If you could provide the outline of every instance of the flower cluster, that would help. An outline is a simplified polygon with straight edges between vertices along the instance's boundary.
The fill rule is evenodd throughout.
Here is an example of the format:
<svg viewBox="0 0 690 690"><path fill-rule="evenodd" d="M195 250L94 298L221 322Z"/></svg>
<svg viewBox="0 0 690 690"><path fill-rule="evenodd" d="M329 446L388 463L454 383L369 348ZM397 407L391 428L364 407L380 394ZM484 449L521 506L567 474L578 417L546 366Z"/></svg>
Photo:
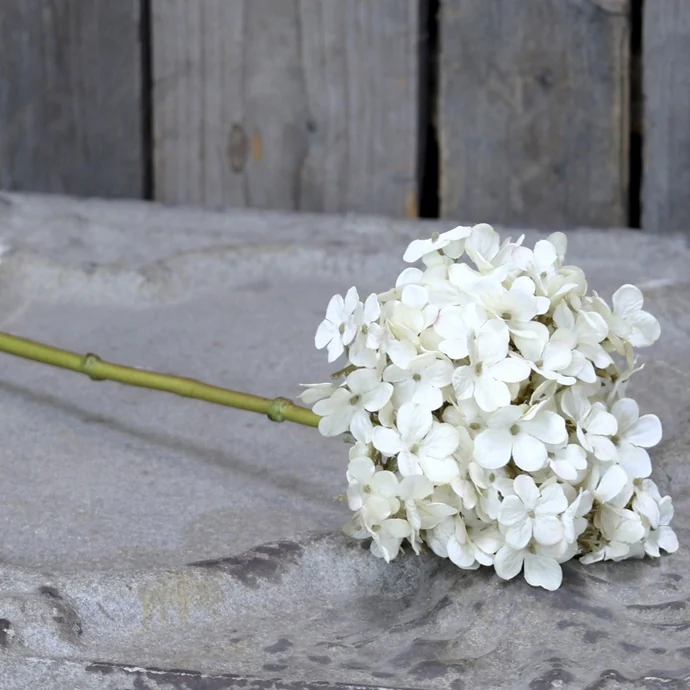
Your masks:
<svg viewBox="0 0 690 690"><path fill-rule="evenodd" d="M670 525L673 509L670 496L662 497L652 479L648 449L661 441L661 421L653 414L640 415L637 403L624 394L629 378L637 370L632 348L649 346L661 335L658 321L643 309L643 297L637 286L624 285L613 294L612 308L595 292L588 294L584 272L564 263L567 237L557 232L528 249L521 239L502 242L491 226L459 227L410 244L403 257L409 264L421 260L423 267L406 267L391 290L361 300L355 288L332 298L314 339L317 348L327 348L329 363L346 354L349 363L327 383L309 384L301 396L321 418L319 428L325 436L345 435L350 442L347 500L355 515L344 530L355 538L371 538L371 552L389 562L407 542L415 554L426 548L467 570L492 565L500 578L511 579L523 570L527 583L554 591L562 583L561 563L578 556L583 563L658 555L678 549L678 541Z"/></svg>

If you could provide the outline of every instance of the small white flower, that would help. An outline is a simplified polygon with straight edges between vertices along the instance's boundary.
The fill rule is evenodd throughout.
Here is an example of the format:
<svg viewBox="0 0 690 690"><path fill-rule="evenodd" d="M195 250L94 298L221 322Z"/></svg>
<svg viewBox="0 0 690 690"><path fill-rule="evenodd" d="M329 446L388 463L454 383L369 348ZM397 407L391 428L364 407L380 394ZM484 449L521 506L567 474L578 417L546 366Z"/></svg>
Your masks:
<svg viewBox="0 0 690 690"><path fill-rule="evenodd" d="M531 585L553 591L559 588L562 582L562 570L558 561L550 555L542 555L544 550L538 546L530 548L516 549L506 545L499 550L494 559L494 567L497 575L503 579L509 580L517 576L524 567L524 578Z"/></svg>
<svg viewBox="0 0 690 690"><path fill-rule="evenodd" d="M389 518L374 526L373 531L373 540L370 549L375 556L380 557L389 562L396 557L402 545L402 541L410 535L410 527L407 520L398 518Z"/></svg>
<svg viewBox="0 0 690 690"><path fill-rule="evenodd" d="M561 479L569 482L576 481L580 472L587 469L587 452L579 445L571 443L564 447L549 453L549 464L554 473Z"/></svg>
<svg viewBox="0 0 690 690"><path fill-rule="evenodd" d="M487 288L480 293L482 304L489 314L504 321L511 332L519 334L524 331L537 315L545 314L549 308L549 298L534 295L536 288L534 282L526 276L520 276L514 280L510 288L506 290L501 283L486 283Z"/></svg>
<svg viewBox="0 0 690 690"><path fill-rule="evenodd" d="M598 549L586 554L580 559L583 564L589 564L604 560L620 560L644 554L635 548L635 544L640 544L645 535L645 529L639 516L632 510L618 508L604 504L598 510L595 516L595 524L600 528L604 543Z"/></svg>
<svg viewBox="0 0 690 690"><path fill-rule="evenodd" d="M350 482L348 489L348 502L352 511L360 510L364 526L371 532L373 525L379 524L399 511L400 503L398 499L399 483L394 473L385 470L373 471L373 462L370 469L364 461L362 459L349 462L348 475Z"/></svg>
<svg viewBox="0 0 690 690"><path fill-rule="evenodd" d="M448 255L456 259L462 256L464 241L470 234L472 227L467 227L459 226L443 233L434 233L430 239L422 240L414 240L408 247L403 256L403 260L410 263L414 263L426 255L438 251L445 250Z"/></svg>
<svg viewBox="0 0 690 690"><path fill-rule="evenodd" d="M612 441L616 446L620 464L629 476L633 478L645 478L651 474L651 463L649 455L645 449L655 446L661 440L662 434L661 422L656 415L650 414L639 417L639 407L633 399L623 398L614 403L611 409L611 413L617 420L618 430Z"/></svg>
<svg viewBox="0 0 690 690"><path fill-rule="evenodd" d="M526 471L533 472L541 469L548 463L548 452L545 444L561 444L568 438L564 419L555 413L537 406L526 412L519 406L509 406L498 410L488 417L486 429L478 434L474 440L474 456L477 463L486 469L495 469L506 466L512 457L517 466Z"/></svg>
<svg viewBox="0 0 690 690"><path fill-rule="evenodd" d="M678 550L679 546L678 540L674 530L669 526L674 514L672 500L670 496L665 496L658 502L659 518L658 526L652 528L647 535L644 544L645 553L653 557L660 557L660 548L669 553L673 553Z"/></svg>
<svg viewBox="0 0 690 690"><path fill-rule="evenodd" d="M458 367L453 374L452 382L457 398L461 400L473 397L482 410L490 412L511 404L511 394L506 383L516 383L528 378L530 371L530 365L522 359L508 356L508 346L509 334L507 326L501 320L491 319L479 328L471 348L469 365Z"/></svg>
<svg viewBox="0 0 690 690"><path fill-rule="evenodd" d="M318 350L327 347L329 362L333 362L344 353L345 347L351 343L357 332L357 325L355 317L355 313L359 304L359 297L356 289L352 287L348 291L344 299L341 295L333 295L327 307L326 317L318 327L315 338L315 345Z"/></svg>
<svg viewBox="0 0 690 690"><path fill-rule="evenodd" d="M575 500L570 504L561 517L564 533L564 538L568 544L574 544L578 538L586 529L588 522L585 516L589 513L592 508L593 502L593 497L591 493L585 490L580 492Z"/></svg>
<svg viewBox="0 0 690 690"><path fill-rule="evenodd" d="M372 369L360 369L351 373L346 380L346 387L337 388L330 397L319 401L314 405L313 412L322 417L319 421L319 430L325 436L336 436L350 429L357 440L366 442L370 440L372 425L369 413L379 411L392 396L393 387L390 383L382 382L376 371Z"/></svg>
<svg viewBox="0 0 690 690"><path fill-rule="evenodd" d="M299 385L307 389L298 395L298 398L308 405L312 405L320 400L330 397L338 387L336 383L328 382L323 383L303 384Z"/></svg>
<svg viewBox="0 0 690 690"><path fill-rule="evenodd" d="M436 353L428 352L417 356L410 361L405 370L392 363L383 373L383 378L394 385L394 402L398 407L410 401L424 406L431 410L437 410L443 403L442 389L451 383L453 372L453 366L449 361L437 358Z"/></svg>
<svg viewBox="0 0 690 690"><path fill-rule="evenodd" d="M349 349L348 355L351 363L357 366L372 368L376 366L378 355L379 338L376 329L372 334L370 330L379 318L381 314L381 308L376 294L371 294L361 306L355 311L355 320L357 327L357 333Z"/></svg>
<svg viewBox="0 0 690 690"><path fill-rule="evenodd" d="M457 517L454 519L455 525L454 533L446 545L449 559L457 566L464 569L473 569L477 564L487 566L493 565L494 555L504 544L504 540L495 525L483 523L475 517L468 516L464 518Z"/></svg>
<svg viewBox="0 0 690 690"><path fill-rule="evenodd" d="M522 549L534 538L536 542L544 546L551 546L560 542L564 535L563 525L558 516L568 508L568 502L560 484L552 484L540 490L529 475L520 475L514 479L515 496L507 496L501 505L498 518L507 545L515 549Z"/></svg>
<svg viewBox="0 0 690 690"><path fill-rule="evenodd" d="M612 501L626 488L629 478L626 472L619 465L611 465L601 474L597 471L592 473L590 478L591 490L594 498L600 503L608 503Z"/></svg>
<svg viewBox="0 0 690 690"><path fill-rule="evenodd" d="M573 356L573 344L569 335L558 330L549 338L548 330L543 324L535 322L525 325L521 331L513 335L513 339L525 359L529 362L532 369L545 378L556 382L562 385L571 385L575 383L575 379L564 374L572 364Z"/></svg>
<svg viewBox="0 0 690 690"><path fill-rule="evenodd" d="M432 413L426 407L412 403L406 403L399 408L396 423L397 428L376 427L373 432L372 440L375 447L381 452L390 457L397 456L398 469L403 476L423 474L432 481L439 483L448 482L460 472L458 466L452 455L459 445L459 432L449 424L434 422Z"/></svg>
<svg viewBox="0 0 690 690"><path fill-rule="evenodd" d="M656 318L642 309L644 301L642 293L636 286L627 284L619 288L614 294L612 299L614 315L625 324L626 328L615 331L617 336L625 340L635 347L646 347L652 345L660 336L660 325ZM619 328L620 321L615 321L615 326Z"/></svg>
<svg viewBox="0 0 690 690"><path fill-rule="evenodd" d="M616 418L610 413L602 402L596 402L592 404L583 392L583 388L579 386L574 386L567 389L563 394L560 400L562 412L576 424L576 431L578 439L585 450L592 453L602 461L617 460L617 452L611 437L617 433L618 427Z"/></svg>

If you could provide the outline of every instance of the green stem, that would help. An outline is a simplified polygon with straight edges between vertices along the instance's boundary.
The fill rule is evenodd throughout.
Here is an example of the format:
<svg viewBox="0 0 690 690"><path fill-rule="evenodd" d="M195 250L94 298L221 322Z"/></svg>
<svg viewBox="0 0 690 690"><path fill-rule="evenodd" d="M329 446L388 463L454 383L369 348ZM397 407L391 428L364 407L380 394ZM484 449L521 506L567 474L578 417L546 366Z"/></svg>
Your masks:
<svg viewBox="0 0 690 690"><path fill-rule="evenodd" d="M94 354L83 355L8 334L0 332L0 351L16 356L84 374L97 381L108 380L128 385L164 391L185 397L197 399L212 403L264 414L272 421L281 422L286 420L308 426L317 427L320 417L309 410L294 404L290 400L280 397L271 399L217 387L192 379L143 370L107 362Z"/></svg>

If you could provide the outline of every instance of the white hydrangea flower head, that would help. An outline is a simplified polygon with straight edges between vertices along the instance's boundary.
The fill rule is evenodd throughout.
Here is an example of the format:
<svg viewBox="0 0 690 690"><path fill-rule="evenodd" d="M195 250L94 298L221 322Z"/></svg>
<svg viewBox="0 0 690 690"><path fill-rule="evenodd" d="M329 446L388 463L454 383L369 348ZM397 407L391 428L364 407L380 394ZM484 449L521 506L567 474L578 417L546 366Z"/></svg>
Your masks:
<svg viewBox="0 0 690 690"><path fill-rule="evenodd" d="M563 584L562 562L578 557L582 563L658 556L678 550L678 540L672 528L673 505L650 478L653 465L648 451L662 440L661 422L655 414L641 414L637 403L625 393L629 378L640 369L633 351L653 344L661 334L658 321L644 309L643 293L634 285L624 285L614 293L611 307L595 292L590 293L582 269L566 265L567 238L558 232L528 248L522 238L502 241L491 225L460 226L411 243L402 259L422 265L404 268L392 288L361 301L355 288L332 298L315 338L316 348L327 348L329 363L346 354L348 363L326 383L308 384L300 397L321 417L319 428L326 437L345 434L352 443L347 470L347 502L354 515L344 531L356 539L370 539L370 552L388 562L407 549L417 554L428 550L466 570L492 566L499 577L508 581L522 572L527 583L553 591Z"/></svg>

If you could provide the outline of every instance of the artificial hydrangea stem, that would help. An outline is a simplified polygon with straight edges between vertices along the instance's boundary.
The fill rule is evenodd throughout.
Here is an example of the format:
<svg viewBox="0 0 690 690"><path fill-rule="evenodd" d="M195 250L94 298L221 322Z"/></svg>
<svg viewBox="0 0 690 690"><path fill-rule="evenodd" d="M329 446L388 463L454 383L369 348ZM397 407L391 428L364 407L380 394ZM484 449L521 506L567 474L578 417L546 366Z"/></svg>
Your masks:
<svg viewBox="0 0 690 690"><path fill-rule="evenodd" d="M320 417L309 410L299 406L284 398L271 399L218 387L192 379L129 367L104 361L98 355L92 354L83 355L43 344L27 339L0 332L0 351L23 358L84 374L97 381L106 380L133 386L159 390L212 403L264 414L272 421L281 422L285 420L308 426L317 427Z"/></svg>

